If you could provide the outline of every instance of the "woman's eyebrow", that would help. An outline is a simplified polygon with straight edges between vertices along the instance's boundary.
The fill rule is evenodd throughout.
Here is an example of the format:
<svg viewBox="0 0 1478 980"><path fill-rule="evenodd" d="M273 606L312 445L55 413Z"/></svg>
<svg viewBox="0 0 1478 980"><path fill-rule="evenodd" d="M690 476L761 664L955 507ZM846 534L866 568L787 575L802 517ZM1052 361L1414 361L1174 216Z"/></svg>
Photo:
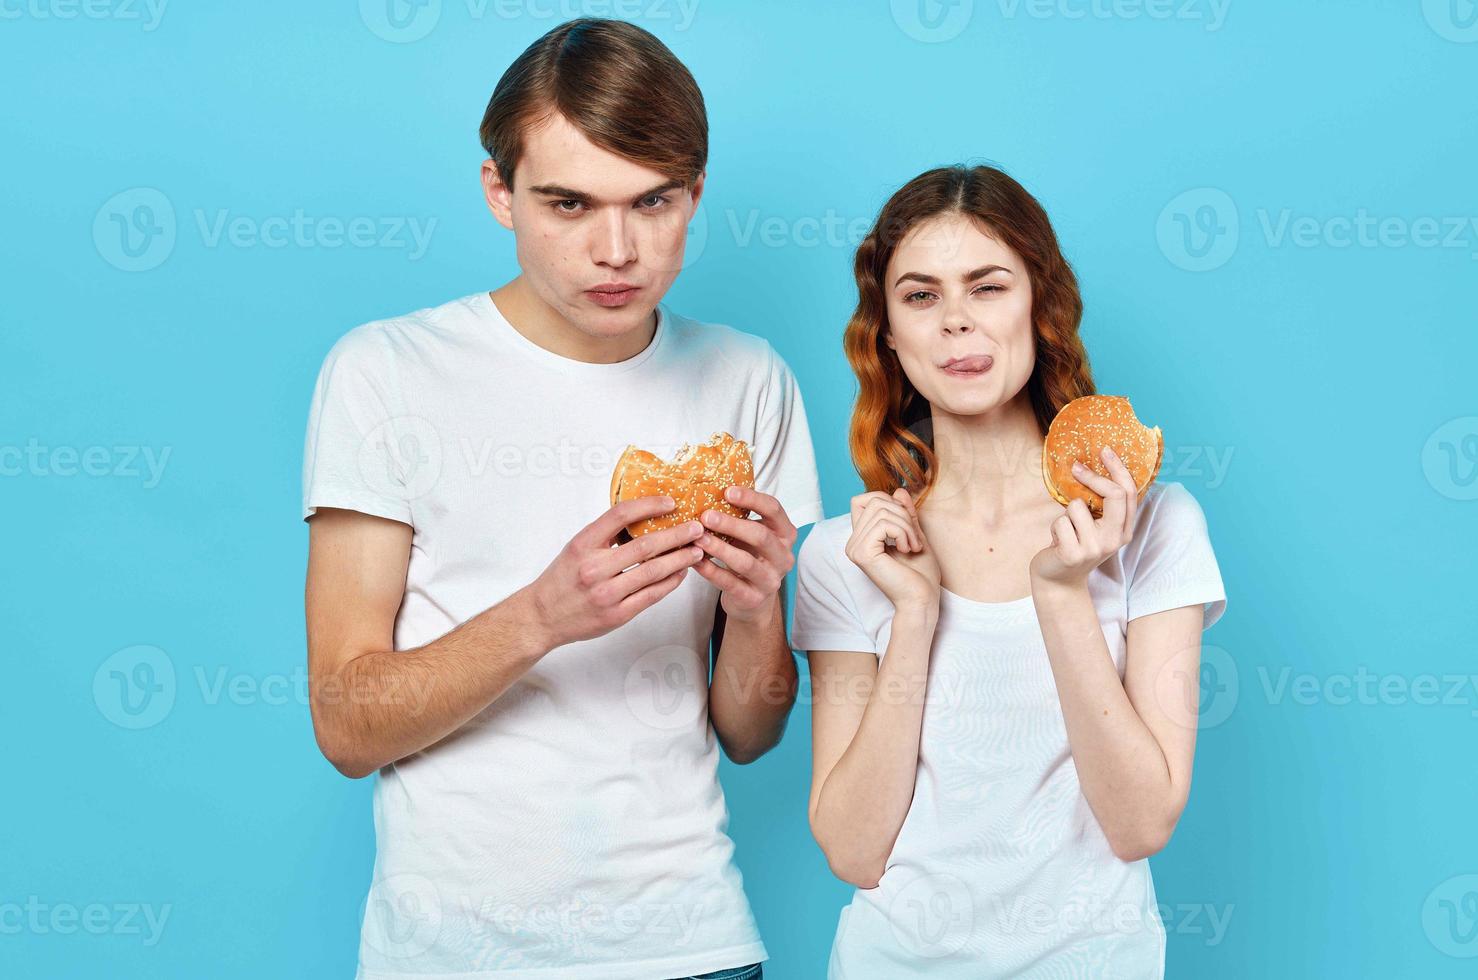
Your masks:
<svg viewBox="0 0 1478 980"><path fill-rule="evenodd" d="M1010 274L1012 270L997 264L990 264L970 271L961 276L961 282L968 282L995 272L1005 272ZM908 272L901 275L895 282L895 287L905 281L914 281L929 285L938 285L941 281L938 277L919 272Z"/></svg>

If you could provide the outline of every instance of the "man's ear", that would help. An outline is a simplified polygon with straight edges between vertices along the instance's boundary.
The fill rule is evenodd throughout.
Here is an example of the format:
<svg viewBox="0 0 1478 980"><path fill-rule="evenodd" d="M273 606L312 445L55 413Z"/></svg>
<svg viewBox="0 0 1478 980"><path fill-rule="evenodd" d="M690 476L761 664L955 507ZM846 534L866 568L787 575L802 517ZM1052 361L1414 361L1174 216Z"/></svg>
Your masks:
<svg viewBox="0 0 1478 980"><path fill-rule="evenodd" d="M692 203L695 213L704 189L706 174L706 169L698 175L694 182L691 192Z"/></svg>
<svg viewBox="0 0 1478 980"><path fill-rule="evenodd" d="M513 226L511 212L512 190L503 180L496 165L493 160L489 159L482 162L481 178L487 204L495 219L503 226L511 230Z"/></svg>

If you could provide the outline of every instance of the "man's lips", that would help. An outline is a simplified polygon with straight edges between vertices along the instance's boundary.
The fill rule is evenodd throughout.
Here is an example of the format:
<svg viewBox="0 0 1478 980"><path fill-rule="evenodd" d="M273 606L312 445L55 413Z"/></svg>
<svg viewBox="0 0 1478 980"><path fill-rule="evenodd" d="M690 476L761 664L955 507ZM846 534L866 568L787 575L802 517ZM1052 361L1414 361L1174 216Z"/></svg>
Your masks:
<svg viewBox="0 0 1478 980"><path fill-rule="evenodd" d="M993 366L993 358L988 355L973 355L965 357L953 358L945 362L940 368L946 373L958 377L977 377L987 372Z"/></svg>
<svg viewBox="0 0 1478 980"><path fill-rule="evenodd" d="M585 294L598 304L607 307L616 307L621 306L630 301L639 291L640 287L626 283L606 283L586 290Z"/></svg>

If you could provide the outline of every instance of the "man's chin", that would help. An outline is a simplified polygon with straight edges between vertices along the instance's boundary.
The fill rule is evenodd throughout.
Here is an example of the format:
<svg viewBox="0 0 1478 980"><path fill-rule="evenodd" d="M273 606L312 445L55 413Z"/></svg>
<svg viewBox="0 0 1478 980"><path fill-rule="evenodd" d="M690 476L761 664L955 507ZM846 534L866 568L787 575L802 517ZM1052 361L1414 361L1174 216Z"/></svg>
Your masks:
<svg viewBox="0 0 1478 980"><path fill-rule="evenodd" d="M619 306L605 306L583 297L571 306L569 318L585 332L606 337L618 336L643 327L649 323L656 304L637 298Z"/></svg>

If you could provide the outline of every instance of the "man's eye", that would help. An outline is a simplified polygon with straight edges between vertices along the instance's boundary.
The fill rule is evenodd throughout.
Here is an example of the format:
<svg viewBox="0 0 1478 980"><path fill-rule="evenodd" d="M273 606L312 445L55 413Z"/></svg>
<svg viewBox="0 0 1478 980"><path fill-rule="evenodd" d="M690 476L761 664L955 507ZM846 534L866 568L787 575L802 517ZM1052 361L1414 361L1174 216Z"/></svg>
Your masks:
<svg viewBox="0 0 1478 980"><path fill-rule="evenodd" d="M658 194L659 195L652 195L642 199L639 204L643 209L650 210L656 210L670 202L666 196Z"/></svg>
<svg viewBox="0 0 1478 980"><path fill-rule="evenodd" d="M576 213L582 206L582 202L570 199L553 202L553 207L561 213L570 214Z"/></svg>

